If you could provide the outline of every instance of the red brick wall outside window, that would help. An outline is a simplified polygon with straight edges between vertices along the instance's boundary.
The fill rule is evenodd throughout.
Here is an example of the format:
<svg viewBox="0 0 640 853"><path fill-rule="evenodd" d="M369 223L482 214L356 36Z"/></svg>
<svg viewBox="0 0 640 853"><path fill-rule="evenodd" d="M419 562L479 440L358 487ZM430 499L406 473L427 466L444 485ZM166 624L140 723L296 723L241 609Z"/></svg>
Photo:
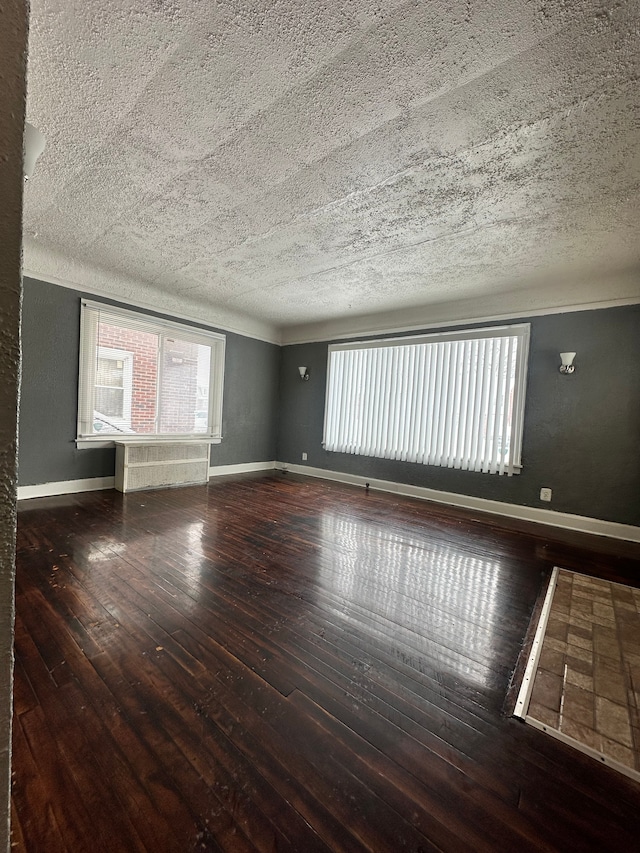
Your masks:
<svg viewBox="0 0 640 853"><path fill-rule="evenodd" d="M133 359L131 397L131 429L137 434L152 434L156 432L156 403L158 379L159 338L157 334L126 328L99 322L98 331L98 344L102 355L107 356L106 349L129 353ZM166 336L163 354L161 400L161 420L157 427L160 434L194 433L194 414L197 404L197 379L198 345Z"/></svg>

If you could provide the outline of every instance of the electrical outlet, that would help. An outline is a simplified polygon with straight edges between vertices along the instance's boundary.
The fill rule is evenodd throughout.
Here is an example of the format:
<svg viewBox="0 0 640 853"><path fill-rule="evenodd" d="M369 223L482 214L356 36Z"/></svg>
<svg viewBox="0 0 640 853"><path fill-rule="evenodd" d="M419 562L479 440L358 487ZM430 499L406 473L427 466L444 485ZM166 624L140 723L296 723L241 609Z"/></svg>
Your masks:
<svg viewBox="0 0 640 853"><path fill-rule="evenodd" d="M541 488L540 493L540 500L548 502L552 501L552 492L551 488Z"/></svg>
<svg viewBox="0 0 640 853"><path fill-rule="evenodd" d="M302 461L307 461L308 457L306 452L302 452Z"/></svg>

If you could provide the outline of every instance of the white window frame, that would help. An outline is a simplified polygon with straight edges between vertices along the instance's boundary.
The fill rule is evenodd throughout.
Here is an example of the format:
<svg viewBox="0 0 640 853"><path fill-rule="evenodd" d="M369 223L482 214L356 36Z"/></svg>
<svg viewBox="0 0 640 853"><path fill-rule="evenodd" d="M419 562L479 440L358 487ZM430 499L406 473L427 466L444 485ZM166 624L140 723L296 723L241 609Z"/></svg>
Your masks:
<svg viewBox="0 0 640 853"><path fill-rule="evenodd" d="M123 418L109 418L119 426L129 428L131 427L132 387L133 383L133 354L129 351L100 346L97 353L98 358L109 360L118 360L123 361Z"/></svg>
<svg viewBox="0 0 640 853"><path fill-rule="evenodd" d="M329 344L323 437L323 447L329 451L489 473L518 474L523 465L521 460L530 330L530 324L508 325L394 338ZM484 399L493 395L487 392L487 382L482 387L482 401L465 404L469 417L461 420L456 414L455 421L465 424L464 434L445 433L452 417L448 400L460 401L467 392L470 384L466 374L460 379L463 361L456 361L457 374L450 374L451 348L443 348L438 368L422 372L420 382L415 369L409 373L414 400L419 400L417 389L424 387L438 417L438 438L420 445L415 436L431 433L427 426L421 434L414 429L417 418L424 424L430 419L424 408L412 408L398 390L402 386L393 373L381 353L382 364L386 364L383 382L370 386L371 391L358 396L353 382L360 381L365 389L378 368L371 363L376 355L366 356L366 350L405 349L406 357L414 345L456 343L480 347L474 351L479 354L486 339L515 339L509 356L515 357L509 452L498 458L498 423ZM469 433L478 410L495 425L490 452L480 460L475 450L478 443L477 432ZM339 353L361 351L362 357L343 359L341 367ZM366 418L355 421L348 419L351 411L366 412ZM469 456L460 453L460 446L470 442L473 450ZM336 377L341 370L345 379L344 384ZM392 417L386 414L395 403ZM497 379L504 393L504 380ZM502 417L507 419L505 402ZM351 431L346 423L356 424ZM480 445L485 444L487 440L480 438ZM392 442L386 437L394 433Z"/></svg>
<svg viewBox="0 0 640 853"><path fill-rule="evenodd" d="M81 304L77 432L76 443L78 447L112 447L115 441L123 441L135 443L187 441L217 443L222 442L222 421L226 336L222 334L98 302L82 299ZM111 359L113 352L125 356L129 355L132 368L131 353L106 347L97 347L97 330L101 314L105 321L120 322L124 328L136 329L159 335L171 335L185 341L210 346L211 356L208 418L209 432L173 434L152 433L138 434L105 433L99 434L93 432L94 393L96 374L96 356L102 352ZM129 400L129 417L131 405Z"/></svg>

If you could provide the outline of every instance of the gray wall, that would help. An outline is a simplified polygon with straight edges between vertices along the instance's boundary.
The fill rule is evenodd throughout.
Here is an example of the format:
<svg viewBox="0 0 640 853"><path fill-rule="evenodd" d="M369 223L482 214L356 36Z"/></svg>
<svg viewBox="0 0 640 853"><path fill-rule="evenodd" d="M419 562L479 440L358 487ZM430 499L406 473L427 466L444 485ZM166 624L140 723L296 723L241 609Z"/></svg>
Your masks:
<svg viewBox="0 0 640 853"><path fill-rule="evenodd" d="M22 192L23 188L22 151L25 102L26 51L28 23L28 7L24 2L10 0L0 5L0 79L2 86L0 109L0 271L0 474L2 485L0 492L0 850L9 850L9 810L14 611L14 575L16 515L16 443L20 357L19 338L20 320L21 271Z"/></svg>
<svg viewBox="0 0 640 853"><path fill-rule="evenodd" d="M41 281L25 279L22 336L23 360L22 396L20 419L19 485L28 485L114 475L114 449L76 449L80 305L81 293ZM280 347L227 332L223 410L223 442L211 448L211 465L217 465L275 460Z"/></svg>
<svg viewBox="0 0 640 853"><path fill-rule="evenodd" d="M531 317L531 341L521 474L511 477L484 474L327 452L321 446L322 436L328 343L318 343L283 347L278 452L278 460L527 506L539 507L640 526L640 306ZM570 377L558 373L560 351L576 351L576 372ZM538 500L541 486L553 488L553 501L549 504ZM308 365L311 378L307 383L299 379L297 365ZM308 463L301 462L301 452L308 452Z"/></svg>
<svg viewBox="0 0 640 853"><path fill-rule="evenodd" d="M328 343L279 347L227 332L227 344L222 444L211 446L211 465L274 460L300 464L302 451L307 452L309 466L405 483L511 503L550 509L640 526L640 381L640 306L552 315L530 319L531 343L523 450L523 472L512 478L326 452L321 447ZM75 449L80 295L72 290L26 279L23 317L23 385L21 406L19 483L26 485L113 475L114 450ZM577 351L575 375L563 377L557 371L559 350ZM551 505L538 500L542 485L554 489ZM300 382L297 365L306 364L311 372L310 382Z"/></svg>

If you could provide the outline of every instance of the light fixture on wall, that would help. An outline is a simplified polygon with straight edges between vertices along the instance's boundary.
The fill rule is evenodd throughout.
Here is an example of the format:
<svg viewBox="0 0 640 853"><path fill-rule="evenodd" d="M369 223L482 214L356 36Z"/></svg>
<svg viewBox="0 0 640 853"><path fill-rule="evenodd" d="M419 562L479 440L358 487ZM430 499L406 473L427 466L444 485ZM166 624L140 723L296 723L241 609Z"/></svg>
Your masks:
<svg viewBox="0 0 640 853"><path fill-rule="evenodd" d="M563 374L570 374L574 373L575 369L575 365L573 363L576 353L574 352L565 352L561 353L560 352L561 364L559 367L559 372Z"/></svg>
<svg viewBox="0 0 640 853"><path fill-rule="evenodd" d="M40 131L28 122L26 121L24 131L24 162L23 166L25 182L32 176L35 166L37 160L44 150L46 143L44 136Z"/></svg>
<svg viewBox="0 0 640 853"><path fill-rule="evenodd" d="M298 369L300 376L300 378L304 381L308 381L310 377L306 366L299 366Z"/></svg>

